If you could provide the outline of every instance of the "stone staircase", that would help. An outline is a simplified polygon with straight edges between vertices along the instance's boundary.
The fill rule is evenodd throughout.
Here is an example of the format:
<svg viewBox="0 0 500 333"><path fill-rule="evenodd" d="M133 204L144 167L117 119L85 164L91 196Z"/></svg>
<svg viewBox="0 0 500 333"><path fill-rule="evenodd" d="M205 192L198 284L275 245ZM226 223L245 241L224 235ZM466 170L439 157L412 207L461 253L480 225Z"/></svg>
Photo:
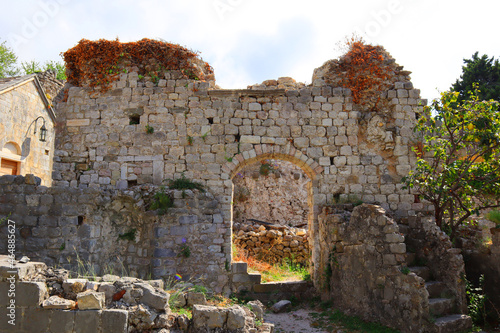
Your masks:
<svg viewBox="0 0 500 333"><path fill-rule="evenodd" d="M470 317L466 315L457 313L453 295L444 282L434 280L430 268L420 263L419 267L414 265L417 261L416 253L407 253L407 263L409 270L425 280L425 286L429 294L429 311L431 316L435 321L435 332L440 333L452 333L467 332L472 326L472 321Z"/></svg>
<svg viewBox="0 0 500 333"><path fill-rule="evenodd" d="M314 287L312 281L295 281L279 282L261 283L261 275L258 273L248 273L248 267L246 263L242 262L232 262L233 281L233 285L240 287L237 291L244 297L255 300L259 300L266 304L270 302L284 300L300 300L309 299L314 292Z"/></svg>

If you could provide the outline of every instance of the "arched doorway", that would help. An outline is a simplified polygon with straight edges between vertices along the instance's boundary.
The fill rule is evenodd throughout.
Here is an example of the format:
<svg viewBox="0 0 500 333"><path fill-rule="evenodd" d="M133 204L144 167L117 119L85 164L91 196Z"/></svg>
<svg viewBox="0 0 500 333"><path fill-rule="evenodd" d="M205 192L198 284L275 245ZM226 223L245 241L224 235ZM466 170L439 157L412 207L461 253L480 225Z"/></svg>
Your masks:
<svg viewBox="0 0 500 333"><path fill-rule="evenodd" d="M231 205L225 206L231 211L227 215L231 216L231 239L233 239L232 227L235 216L234 206L235 196L234 185L233 181L246 167L254 165L262 165L273 160L289 162L302 170L305 175L310 179L305 190L308 210L307 215L307 228L310 244L311 262L314 262L314 258L319 254L318 244L314 240L314 235L317 235L317 218L319 211L314 199L314 193L318 185L316 172L311 166L310 159L302 153L301 158L285 153L262 153L260 154L249 154L245 156L240 155L240 159L235 163L230 162L224 167L228 173L231 183ZM311 271L314 277L315 272Z"/></svg>
<svg viewBox="0 0 500 333"><path fill-rule="evenodd" d="M7 142L2 148L0 155L0 176L5 175L17 175L21 174L21 149L16 143L12 142Z"/></svg>

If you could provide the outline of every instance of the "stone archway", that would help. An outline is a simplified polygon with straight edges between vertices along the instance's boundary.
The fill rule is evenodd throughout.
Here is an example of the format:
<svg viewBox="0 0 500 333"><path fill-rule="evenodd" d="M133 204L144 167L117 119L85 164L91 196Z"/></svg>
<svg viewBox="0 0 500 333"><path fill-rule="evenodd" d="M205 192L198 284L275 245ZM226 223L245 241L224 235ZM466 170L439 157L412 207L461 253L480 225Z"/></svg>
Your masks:
<svg viewBox="0 0 500 333"><path fill-rule="evenodd" d="M231 199L228 205L223 205L223 209L228 211L224 211L224 216L231 216L230 232L232 241L232 229L233 217L232 206L233 186L232 179L245 167L269 159L286 161L291 163L303 170L310 180L307 190L307 198L309 210L308 221L308 229L311 251L311 262L315 262L315 258L320 254L319 242L315 242L315 237L318 233L318 221L319 207L315 201L314 193L318 191L318 175L323 172L323 168L312 159L300 151L289 145L282 147L263 144L264 145L255 145L253 150L248 151L235 155L233 159L224 165L222 169L227 175L229 179L225 183L225 194L231 193ZM316 274L316 268L311 265L312 273L314 277ZM232 261L232 253L231 255L231 263Z"/></svg>

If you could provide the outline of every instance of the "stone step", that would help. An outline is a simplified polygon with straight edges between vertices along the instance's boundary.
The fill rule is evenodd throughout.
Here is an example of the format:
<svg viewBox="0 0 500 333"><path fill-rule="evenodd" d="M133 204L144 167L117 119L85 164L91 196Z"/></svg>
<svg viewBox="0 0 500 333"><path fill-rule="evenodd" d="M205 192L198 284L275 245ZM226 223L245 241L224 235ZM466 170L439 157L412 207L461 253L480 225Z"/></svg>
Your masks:
<svg viewBox="0 0 500 333"><path fill-rule="evenodd" d="M452 299L444 298L429 298L429 310L432 316L439 317L450 314L453 312L453 301Z"/></svg>
<svg viewBox="0 0 500 333"><path fill-rule="evenodd" d="M409 266L410 266L415 262L416 258L416 253L407 252L406 255L406 265Z"/></svg>
<svg viewBox="0 0 500 333"><path fill-rule="evenodd" d="M255 284L252 291L245 293L245 297L252 299L256 299L266 304L270 301L287 300L294 298L298 300L305 300L310 299L311 295L314 294L314 287L311 281L289 281L287 282L276 282Z"/></svg>
<svg viewBox="0 0 500 333"><path fill-rule="evenodd" d="M443 297L443 294L448 290L444 282L438 281L429 281L425 283L425 286L429 294L429 298L438 298Z"/></svg>
<svg viewBox="0 0 500 333"><path fill-rule="evenodd" d="M429 268L425 266L411 266L413 267L409 267L410 271L421 277L426 281L430 280L431 273Z"/></svg>
<svg viewBox="0 0 500 333"><path fill-rule="evenodd" d="M469 330L472 326L472 321L471 317L466 315L460 314L455 314L447 316L441 317L436 319L435 323L436 329L437 327L436 333L451 333L464 332Z"/></svg>

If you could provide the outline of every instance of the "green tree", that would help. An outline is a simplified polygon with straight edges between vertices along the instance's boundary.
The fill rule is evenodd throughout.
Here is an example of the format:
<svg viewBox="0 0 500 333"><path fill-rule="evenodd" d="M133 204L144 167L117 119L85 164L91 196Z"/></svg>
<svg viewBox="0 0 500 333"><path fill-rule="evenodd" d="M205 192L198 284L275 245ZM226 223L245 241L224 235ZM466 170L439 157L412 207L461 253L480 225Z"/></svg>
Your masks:
<svg viewBox="0 0 500 333"><path fill-rule="evenodd" d="M473 85L477 83L481 92L479 96L481 100L488 100L492 99L498 101L500 100L500 64L498 60L493 57L490 58L486 55L478 56L478 52L476 52L471 59L463 59L465 66L462 66L462 74L458 80L453 84L451 90L460 93L459 100L463 101L469 97L469 92L473 91Z"/></svg>
<svg viewBox="0 0 500 333"><path fill-rule="evenodd" d="M15 65L17 61L17 57L13 51L9 47L5 46L6 42L5 41L0 43L0 78L15 76L19 73L19 69Z"/></svg>
<svg viewBox="0 0 500 333"><path fill-rule="evenodd" d="M26 74L31 74L48 70L52 70L56 71L56 78L62 80L66 80L65 67L64 63L60 62L50 61L46 61L43 66L38 62L34 60L29 61L21 63L22 71Z"/></svg>
<svg viewBox="0 0 500 333"><path fill-rule="evenodd" d="M482 101L479 97L480 92L475 89L464 102L458 100L459 92L443 92L440 100L434 101L431 106L426 107L415 128L423 140L414 149L418 157L415 170L403 179L407 187L412 188L424 199L433 204L435 219L438 226L449 234L452 239L456 238L459 227L468 223L468 218L482 209L499 207L500 202L500 120L499 103L495 101Z"/></svg>

